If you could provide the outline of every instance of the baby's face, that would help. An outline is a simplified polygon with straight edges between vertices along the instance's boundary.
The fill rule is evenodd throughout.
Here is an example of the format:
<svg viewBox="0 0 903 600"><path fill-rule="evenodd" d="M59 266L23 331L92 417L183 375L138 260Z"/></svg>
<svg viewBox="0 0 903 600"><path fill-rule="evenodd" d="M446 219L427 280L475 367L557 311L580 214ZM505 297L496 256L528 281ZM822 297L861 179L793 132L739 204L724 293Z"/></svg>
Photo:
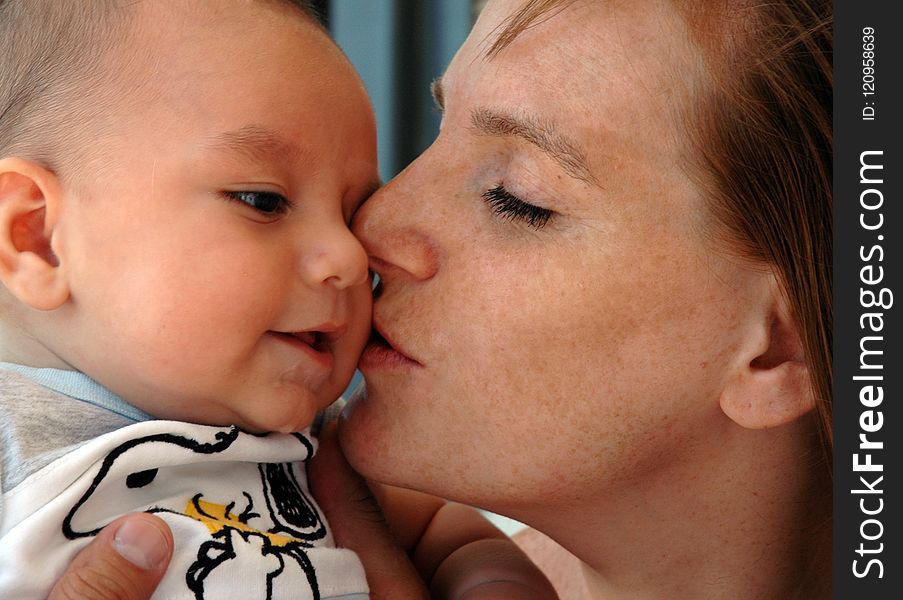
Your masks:
<svg viewBox="0 0 903 600"><path fill-rule="evenodd" d="M143 410L159 417L213 424L236 424L253 431L294 431L307 427L315 412L335 400L349 381L369 332L370 302L367 255L347 227L353 212L377 185L374 118L365 91L349 64L327 36L292 10L263 2L207 2L191 11L184 3L142 3L135 62L120 67L135 70L132 87L125 86L91 150L99 163L66 188L61 220L55 235L71 285L70 317L75 324L57 344L68 361Z"/></svg>

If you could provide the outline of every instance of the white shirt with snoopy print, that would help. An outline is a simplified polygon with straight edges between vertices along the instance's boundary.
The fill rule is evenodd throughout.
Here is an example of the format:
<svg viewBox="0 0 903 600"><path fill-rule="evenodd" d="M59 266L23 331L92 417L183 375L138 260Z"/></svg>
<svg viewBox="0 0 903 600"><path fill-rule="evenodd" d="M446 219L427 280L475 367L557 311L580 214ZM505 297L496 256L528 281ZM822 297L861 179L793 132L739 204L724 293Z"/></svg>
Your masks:
<svg viewBox="0 0 903 600"><path fill-rule="evenodd" d="M232 427L216 427L161 420L140 421L140 414L81 373L60 379L47 369L35 370L0 364L0 473L3 486L0 507L0 598L43 599L77 553L109 522L129 512L146 511L165 519L175 539L174 557L153 599L182 600L368 599L369 595L363 567L353 551L336 548L326 521L307 489L305 463L316 451L316 440L307 433L253 435ZM117 428L90 439L78 440L94 427L108 428L115 424ZM82 433L63 432L68 425Z"/></svg>

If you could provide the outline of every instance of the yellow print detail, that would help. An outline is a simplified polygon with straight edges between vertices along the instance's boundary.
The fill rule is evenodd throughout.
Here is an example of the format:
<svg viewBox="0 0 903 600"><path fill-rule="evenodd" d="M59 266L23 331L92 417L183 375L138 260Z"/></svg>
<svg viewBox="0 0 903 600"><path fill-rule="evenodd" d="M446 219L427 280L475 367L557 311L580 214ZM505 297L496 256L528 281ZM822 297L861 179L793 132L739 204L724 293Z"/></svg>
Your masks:
<svg viewBox="0 0 903 600"><path fill-rule="evenodd" d="M274 547L284 547L291 543L300 542L294 537L258 530L250 526L244 521L242 516L237 515L232 512L232 504L227 506L206 501L196 497L187 502L184 515L203 523L213 535L227 528L245 532L255 533L267 538Z"/></svg>

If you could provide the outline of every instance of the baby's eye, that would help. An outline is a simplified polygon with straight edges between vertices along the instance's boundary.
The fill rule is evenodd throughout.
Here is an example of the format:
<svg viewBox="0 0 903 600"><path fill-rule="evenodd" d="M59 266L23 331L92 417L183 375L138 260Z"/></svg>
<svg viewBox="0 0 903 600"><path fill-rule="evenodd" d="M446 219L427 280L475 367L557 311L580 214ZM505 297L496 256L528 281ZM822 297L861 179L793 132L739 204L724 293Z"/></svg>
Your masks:
<svg viewBox="0 0 903 600"><path fill-rule="evenodd" d="M289 200L284 196L276 192L260 191L227 191L223 193L229 199L243 203L260 213L269 216L281 215L287 212L291 205Z"/></svg>

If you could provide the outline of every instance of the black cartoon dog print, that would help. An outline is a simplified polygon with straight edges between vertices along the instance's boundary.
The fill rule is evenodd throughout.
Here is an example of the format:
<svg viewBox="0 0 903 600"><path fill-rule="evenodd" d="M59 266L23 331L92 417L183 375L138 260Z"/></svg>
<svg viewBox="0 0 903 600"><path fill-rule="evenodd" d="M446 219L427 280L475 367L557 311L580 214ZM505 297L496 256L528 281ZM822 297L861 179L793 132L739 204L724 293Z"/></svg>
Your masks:
<svg viewBox="0 0 903 600"><path fill-rule="evenodd" d="M232 597L240 581L242 598L268 600L282 596L301 596L297 587L286 593L276 593L281 578L289 582L306 581L312 598L320 599L316 573L306 551L327 534L326 526L298 480L295 469L304 467L293 463L255 463L230 459L241 439L260 438L233 428L199 428L199 435L212 434L208 440L166 433L145 436L123 443L107 454L90 486L70 511L62 524L63 534L70 539L94 536L109 519L111 511L128 512L140 510L177 516L174 532L181 525L197 534L199 524L206 528L205 541L199 544L196 558L185 573L185 583L197 599ZM302 459L313 454L311 442L300 433L293 437L303 446L298 453ZM149 466L160 454L168 457L161 466L130 472L136 465Z"/></svg>

